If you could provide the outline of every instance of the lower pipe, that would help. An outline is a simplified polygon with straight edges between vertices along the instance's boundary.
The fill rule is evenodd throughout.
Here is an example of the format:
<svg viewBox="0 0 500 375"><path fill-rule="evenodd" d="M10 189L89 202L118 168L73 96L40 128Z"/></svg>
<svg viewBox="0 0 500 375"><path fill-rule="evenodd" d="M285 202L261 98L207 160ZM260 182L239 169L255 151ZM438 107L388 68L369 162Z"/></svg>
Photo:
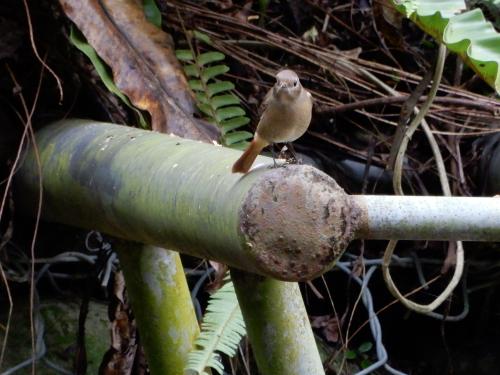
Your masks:
<svg viewBox="0 0 500 375"><path fill-rule="evenodd" d="M260 373L264 375L321 375L325 374L315 340L301 294L298 283L284 282L246 273L232 268L231 275L245 322L247 332Z"/></svg>

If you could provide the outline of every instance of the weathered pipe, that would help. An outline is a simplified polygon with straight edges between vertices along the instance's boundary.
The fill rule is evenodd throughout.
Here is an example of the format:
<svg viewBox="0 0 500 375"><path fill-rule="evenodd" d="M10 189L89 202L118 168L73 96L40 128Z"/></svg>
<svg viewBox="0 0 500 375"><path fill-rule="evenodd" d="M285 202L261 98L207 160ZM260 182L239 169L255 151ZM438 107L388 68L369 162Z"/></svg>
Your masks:
<svg viewBox="0 0 500 375"><path fill-rule="evenodd" d="M271 169L271 158L258 157L254 170L244 176L230 173L231 164L240 156L239 151L128 127L85 120L67 120L45 127L36 134L42 162L43 190L43 217L47 220L98 230L119 237L175 250L198 257L213 259L243 270L288 281L311 279L328 270L353 238L500 240L500 198L490 198L349 196L327 175L309 166L289 166ZM31 147L15 179L19 205L23 203L25 212L33 212L38 194L38 170L34 151Z"/></svg>

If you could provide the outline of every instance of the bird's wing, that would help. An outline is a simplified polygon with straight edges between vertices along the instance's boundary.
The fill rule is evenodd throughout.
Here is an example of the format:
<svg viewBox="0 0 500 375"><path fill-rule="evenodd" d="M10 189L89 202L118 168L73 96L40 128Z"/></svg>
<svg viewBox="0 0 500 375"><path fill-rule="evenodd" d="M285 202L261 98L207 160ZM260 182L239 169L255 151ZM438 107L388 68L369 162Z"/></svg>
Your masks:
<svg viewBox="0 0 500 375"><path fill-rule="evenodd" d="M263 116L262 115L269 105L272 99L273 95L273 87L271 87L266 94L260 106L259 107L259 116Z"/></svg>

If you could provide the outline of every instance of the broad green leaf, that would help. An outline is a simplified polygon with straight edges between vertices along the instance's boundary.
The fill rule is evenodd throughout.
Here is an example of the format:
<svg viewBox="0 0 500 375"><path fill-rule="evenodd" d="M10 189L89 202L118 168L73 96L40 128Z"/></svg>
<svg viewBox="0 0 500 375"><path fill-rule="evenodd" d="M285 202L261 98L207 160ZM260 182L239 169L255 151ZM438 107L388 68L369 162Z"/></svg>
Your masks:
<svg viewBox="0 0 500 375"><path fill-rule="evenodd" d="M108 67L97 54L95 50L78 31L75 31L74 27L70 27L70 42L79 50L89 58L97 73L103 83L107 89L109 91L118 97L121 101L135 112L142 128L148 128L149 126L143 114L135 107L131 103L127 96L120 91L114 82Z"/></svg>
<svg viewBox="0 0 500 375"><path fill-rule="evenodd" d="M466 5L464 0L392 0L395 7L418 25L424 31L446 45L448 49L460 55L470 67L500 94L500 35L494 28L490 22L486 21L482 12L479 8L464 12Z"/></svg>
<svg viewBox="0 0 500 375"><path fill-rule="evenodd" d="M197 63L201 66L211 63L221 61L225 59L225 55L221 52L211 51L212 52L208 52L200 54L197 59Z"/></svg>
<svg viewBox="0 0 500 375"><path fill-rule="evenodd" d="M359 346L358 351L361 353L365 353L371 350L373 346L374 345L370 342L364 342Z"/></svg>
<svg viewBox="0 0 500 375"><path fill-rule="evenodd" d="M162 19L161 17L161 13L155 1L156 0L143 0L143 6L145 14L147 20L154 25L159 28L161 28Z"/></svg>
<svg viewBox="0 0 500 375"><path fill-rule="evenodd" d="M175 52L177 59L184 62L188 61L193 61L194 59L192 51L187 49L179 49L175 51Z"/></svg>
<svg viewBox="0 0 500 375"><path fill-rule="evenodd" d="M237 106L232 106L228 107L225 107L217 110L216 113L216 118L218 122L232 118L241 116L245 115L245 112L241 107Z"/></svg>
<svg viewBox="0 0 500 375"><path fill-rule="evenodd" d="M209 97L213 97L212 96L225 91L229 91L234 89L235 87L233 83L228 81L220 81L214 83L208 84L207 89L208 87L208 91L207 93Z"/></svg>
<svg viewBox="0 0 500 375"><path fill-rule="evenodd" d="M370 366L371 366L372 363L373 362L366 358L362 360L360 364L361 368L364 369Z"/></svg>
<svg viewBox="0 0 500 375"><path fill-rule="evenodd" d="M345 353L345 358L351 360L356 359L357 355L355 351L351 350L350 350Z"/></svg>
<svg viewBox="0 0 500 375"><path fill-rule="evenodd" d="M239 117L233 118L229 120L227 120L220 122L221 129L223 133L224 134L228 132L248 124L251 120L247 117L245 116L241 116Z"/></svg>
<svg viewBox="0 0 500 375"><path fill-rule="evenodd" d="M195 91L203 91L203 86L200 80L189 80L188 83L191 89Z"/></svg>
<svg viewBox="0 0 500 375"><path fill-rule="evenodd" d="M235 95L231 93L231 94L220 95L212 97L210 101L211 101L211 103L214 108L218 108L229 105L236 105L240 103L240 102L239 98Z"/></svg>
<svg viewBox="0 0 500 375"><path fill-rule="evenodd" d="M236 132L231 132L227 134L223 137L224 143L226 145L231 145L235 143L253 138L253 134L247 131L234 131Z"/></svg>
<svg viewBox="0 0 500 375"><path fill-rule="evenodd" d="M189 65L184 66L184 73L189 77L199 77L199 72L197 66L193 64Z"/></svg>
<svg viewBox="0 0 500 375"><path fill-rule="evenodd" d="M229 71L229 67L225 65L215 65L217 66L212 66L204 69L202 72L201 77L204 82L207 82L211 79L217 76L225 73Z"/></svg>

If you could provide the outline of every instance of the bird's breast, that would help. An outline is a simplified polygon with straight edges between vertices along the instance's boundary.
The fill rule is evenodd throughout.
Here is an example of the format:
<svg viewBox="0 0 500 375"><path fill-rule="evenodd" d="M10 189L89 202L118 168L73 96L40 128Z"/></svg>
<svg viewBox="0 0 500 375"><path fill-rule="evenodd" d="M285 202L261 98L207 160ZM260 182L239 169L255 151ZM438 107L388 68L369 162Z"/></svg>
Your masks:
<svg viewBox="0 0 500 375"><path fill-rule="evenodd" d="M311 121L312 103L309 94L305 92L306 95L302 95L296 101L289 103L281 103L277 101L271 101L262 116L257 128L257 132L260 137L271 143L277 143L292 142L304 134L308 127Z"/></svg>

